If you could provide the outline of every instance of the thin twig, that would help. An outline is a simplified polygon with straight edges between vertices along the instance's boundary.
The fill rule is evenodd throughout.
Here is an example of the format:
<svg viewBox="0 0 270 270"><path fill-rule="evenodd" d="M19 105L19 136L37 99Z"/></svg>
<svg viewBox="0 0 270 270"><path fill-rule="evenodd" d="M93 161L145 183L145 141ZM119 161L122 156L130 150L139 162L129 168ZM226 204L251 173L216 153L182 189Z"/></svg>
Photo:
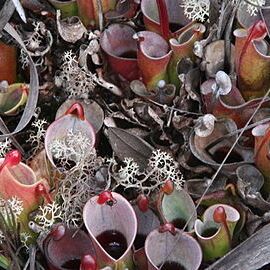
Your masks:
<svg viewBox="0 0 270 270"><path fill-rule="evenodd" d="M28 259L23 269L23 270L27 270L28 267L30 263L30 258L28 258Z"/></svg>
<svg viewBox="0 0 270 270"><path fill-rule="evenodd" d="M220 16L218 24L217 39L221 39L222 34L222 30L223 26L222 24L225 22L223 22L225 11L226 7L227 9L226 3L224 0L221 4Z"/></svg>
<svg viewBox="0 0 270 270"><path fill-rule="evenodd" d="M103 31L104 23L103 11L102 2L101 0L97 0L98 8L99 25L100 31L101 32Z"/></svg>
<svg viewBox="0 0 270 270"><path fill-rule="evenodd" d="M30 262L30 269L28 270L35 270L36 255L37 249L36 251L36 246L32 244L31 244L29 248L30 250L29 254Z"/></svg>
<svg viewBox="0 0 270 270"><path fill-rule="evenodd" d="M228 67L229 73L232 74L233 72L233 66L231 63L231 37L233 25L236 13L242 0L238 0L238 1L233 9L232 8L232 13L230 18L226 26L225 33L224 51L225 53L224 66L225 68Z"/></svg>
<svg viewBox="0 0 270 270"><path fill-rule="evenodd" d="M42 264L37 261L36 262L37 267L38 265L38 269L43 270L47 270L41 265Z"/></svg>
<svg viewBox="0 0 270 270"><path fill-rule="evenodd" d="M149 101L156 105L165 108L163 109L167 108L171 110L173 110L181 113L194 115L198 116L202 116L204 114L200 113L196 113L188 111L183 110L173 107L163 104L159 103L149 99Z"/></svg>
<svg viewBox="0 0 270 270"><path fill-rule="evenodd" d="M171 110L169 116L169 120L168 118L167 125L165 126L169 127L170 127L170 125L172 120L173 114L173 110ZM173 108L175 108L174 105Z"/></svg>
<svg viewBox="0 0 270 270"><path fill-rule="evenodd" d="M208 148L212 148L211 147L217 144L226 138L227 138L240 133L244 130L245 131L249 130L259 125L268 123L269 121L270 123L270 117L268 118L264 118L266 119L261 120L249 125L246 127L239 129L236 130L222 136L215 140L209 145L208 144Z"/></svg>

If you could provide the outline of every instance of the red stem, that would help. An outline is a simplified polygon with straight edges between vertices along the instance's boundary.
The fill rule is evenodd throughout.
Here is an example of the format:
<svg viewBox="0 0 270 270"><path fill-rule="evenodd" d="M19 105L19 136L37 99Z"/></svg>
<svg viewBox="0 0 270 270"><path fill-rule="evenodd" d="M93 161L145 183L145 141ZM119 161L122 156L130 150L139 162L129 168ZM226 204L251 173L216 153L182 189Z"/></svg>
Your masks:
<svg viewBox="0 0 270 270"><path fill-rule="evenodd" d="M228 226L226 213L224 207L222 206L220 206L216 208L213 214L213 220L217 223L222 223L224 226L229 242L230 248L232 245L232 239L230 231Z"/></svg>
<svg viewBox="0 0 270 270"><path fill-rule="evenodd" d="M226 220L224 220L223 223L226 233L228 237L230 247L232 247L232 239L228 225Z"/></svg>
<svg viewBox="0 0 270 270"><path fill-rule="evenodd" d="M161 29L161 34L164 39L168 41L169 40L171 36L171 32L169 28L169 20L165 0L156 0L156 1L158 8L159 18Z"/></svg>
<svg viewBox="0 0 270 270"><path fill-rule="evenodd" d="M49 204L52 204L53 203L52 199L50 195L45 187L46 186L42 183L39 183L36 187L36 191L38 195L40 195L44 196L44 197Z"/></svg>

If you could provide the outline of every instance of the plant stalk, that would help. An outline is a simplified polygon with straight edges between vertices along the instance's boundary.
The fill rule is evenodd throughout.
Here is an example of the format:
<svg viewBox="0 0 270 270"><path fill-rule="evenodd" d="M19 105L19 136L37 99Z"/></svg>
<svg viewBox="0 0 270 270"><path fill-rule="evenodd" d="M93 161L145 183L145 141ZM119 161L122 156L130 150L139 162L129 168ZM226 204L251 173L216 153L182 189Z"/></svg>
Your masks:
<svg viewBox="0 0 270 270"><path fill-rule="evenodd" d="M158 8L159 18L161 29L161 34L164 39L168 41L169 40L171 36L171 32L169 26L169 19L166 5L165 0L156 0L156 1Z"/></svg>

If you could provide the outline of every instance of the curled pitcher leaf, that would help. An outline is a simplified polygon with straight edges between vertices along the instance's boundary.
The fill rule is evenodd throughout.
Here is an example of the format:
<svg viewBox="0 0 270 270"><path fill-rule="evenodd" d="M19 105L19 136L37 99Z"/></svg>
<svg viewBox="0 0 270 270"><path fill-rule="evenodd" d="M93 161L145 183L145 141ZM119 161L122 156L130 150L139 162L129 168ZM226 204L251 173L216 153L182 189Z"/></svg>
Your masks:
<svg viewBox="0 0 270 270"><path fill-rule="evenodd" d="M147 237L145 244L145 251L148 261L148 270L166 269L183 270L181 269L190 270L197 270L201 264L202 258L202 253L201 248L197 241L192 237L186 233L178 229L174 229L174 231L170 231L166 229L166 225L168 228L168 223L159 228L152 231ZM163 266L165 268L160 268Z"/></svg>
<svg viewBox="0 0 270 270"><path fill-rule="evenodd" d="M202 248L203 252L204 260L207 261L220 257L224 255L231 249L232 245L232 239L235 227L240 218L239 212L234 208L228 205L224 204L215 204L215 205L208 207L203 216L203 221L198 219L195 223L195 233Z"/></svg>
<svg viewBox="0 0 270 270"><path fill-rule="evenodd" d="M76 16L69 17L64 19L60 19L60 15L61 15L59 10L57 10L57 28L60 35L63 39L64 40L71 43L74 43L82 38L84 34L88 33L86 29L78 17Z"/></svg>
<svg viewBox="0 0 270 270"><path fill-rule="evenodd" d="M133 37L135 33L134 29L128 25L120 24L113 24L106 28L101 35L100 42L101 47L104 52L110 68L113 72L118 73L126 79L130 81L134 80L139 78L139 73L137 62L137 44Z"/></svg>
<svg viewBox="0 0 270 270"><path fill-rule="evenodd" d="M18 25L18 29L23 39L27 49L29 52L30 56L34 58L37 57L42 57L46 55L50 50L52 46L53 42L53 37L51 31L47 29L45 24L42 22L36 26L31 20L26 24L22 24ZM27 65L27 60L23 60L23 65ZM38 36L38 37L36 42L34 36Z"/></svg>
<svg viewBox="0 0 270 270"><path fill-rule="evenodd" d="M91 255L95 258L95 252L94 247L90 238L85 232L81 230L76 228L68 227L63 224L57 224L52 230L46 237L43 242L42 248L48 265L50 270L80 269L81 262L86 255Z"/></svg>
<svg viewBox="0 0 270 270"><path fill-rule="evenodd" d="M269 124L259 125L252 130L252 134L255 138L255 150L254 148L255 156L255 162L256 166L264 176L264 181L263 190L268 193L270 190L270 162L269 157L270 151L269 147L270 131L270 124L268 123Z"/></svg>
<svg viewBox="0 0 270 270"><path fill-rule="evenodd" d="M79 15L81 20L86 27L94 27L98 25L99 23L99 17L98 0L77 0ZM116 4L116 0L101 0L102 10L103 14L109 11L114 9Z"/></svg>
<svg viewBox="0 0 270 270"><path fill-rule="evenodd" d="M93 100L87 100L87 103L85 100L72 98L71 99L67 99L58 109L56 113L55 119L57 119L65 114L65 113L71 106L77 102L79 102L83 107L85 118L92 126L94 129L96 134L99 132L103 124L104 118L104 112L100 105L96 102Z"/></svg>
<svg viewBox="0 0 270 270"><path fill-rule="evenodd" d="M8 46L1 42L0 43L0 68L1 72L0 77L0 81L4 80L8 82L10 84L15 83L17 75L17 52L15 47L13 46Z"/></svg>
<svg viewBox="0 0 270 270"><path fill-rule="evenodd" d="M135 250L139 250L139 249L144 247L144 243L147 236L151 231L159 227L160 227L160 222L157 216L151 209L147 209L146 211L142 211L137 205L134 205L133 208L135 212L137 219L138 223L138 227L137 234L135 239L134 246Z"/></svg>
<svg viewBox="0 0 270 270"><path fill-rule="evenodd" d="M242 29L238 29L234 31L234 35L236 39L235 45L236 53L236 70L238 78L238 86L243 95L246 100L252 99L258 97L262 97L269 88L270 86L270 76L269 72L270 66L270 57L268 54L268 43L263 39L266 35L266 29L264 24L261 20L255 24L248 30Z"/></svg>
<svg viewBox="0 0 270 270"><path fill-rule="evenodd" d="M138 80L135 80L130 83L130 87L133 92L140 97L145 99L149 99L162 104L171 104L174 98L176 93L176 89L175 85L171 84L167 84L164 80L159 81L157 84L156 88L151 91L152 92L148 91L144 83Z"/></svg>
<svg viewBox="0 0 270 270"><path fill-rule="evenodd" d="M8 163L13 159L10 154L14 153L18 150L13 150L7 154L6 159L0 159L0 176L0 198L4 200L12 200L17 199L21 204L22 209L19 214L18 219L21 225L23 231L28 231L28 216L32 211L36 210L41 203L42 203L43 197L39 191L39 187L43 187L45 189L44 191L48 190L48 185L46 180L42 179L37 179L32 169L25 164L20 162L20 157L15 165L14 162Z"/></svg>
<svg viewBox="0 0 270 270"><path fill-rule="evenodd" d="M177 37L169 40L171 49L173 51L171 60L170 61L168 69L170 83L177 85L175 86L179 86L180 82L178 76L177 69L177 65L181 60L184 57L188 57L194 60L195 56L193 52L194 43L202 38L203 35L206 30L206 27L202 24L192 24L187 28Z"/></svg>
<svg viewBox="0 0 270 270"><path fill-rule="evenodd" d="M160 13L164 18L164 14L167 13L168 19L167 23L169 27L169 33L167 33L169 38L174 37L184 31L185 27L190 25L191 21L187 19L181 6L183 0L162 0L166 4L161 7L162 9L166 8L166 10L159 10L158 5L156 0L141 0L141 8L143 15L144 23L147 30L162 34L162 29L159 17Z"/></svg>
<svg viewBox="0 0 270 270"><path fill-rule="evenodd" d="M172 52L169 47L165 39L163 39L160 35L153 32L147 31L141 31L134 35L134 39L136 39L138 44L138 50L137 57L138 65L142 75L143 80L148 90L156 89L155 88L160 80L168 81L167 67L172 56Z"/></svg>
<svg viewBox="0 0 270 270"><path fill-rule="evenodd" d="M83 211L83 217L84 223L93 242L96 251L98 267L110 266L120 270L129 269L135 269L132 258L132 248L137 232L137 222L136 215L131 205L124 197L117 193L108 191L102 191L99 196L92 197L86 204Z"/></svg>
<svg viewBox="0 0 270 270"><path fill-rule="evenodd" d="M198 57L202 57L203 59L201 66L205 69L205 73L207 78L213 78L215 77L217 72L225 69L225 41L223 40L216 40L205 46L204 50L202 50L201 46L196 45L196 42L194 47L194 51ZM234 68L235 54L235 47L232 43L230 48L231 52L230 63L232 69Z"/></svg>
<svg viewBox="0 0 270 270"><path fill-rule="evenodd" d="M206 113L212 113L215 117L220 118L230 118L234 120L238 128L242 128L244 126L251 116L260 102L262 98L253 99L246 102L238 88L232 84L225 93L221 85L214 79L209 79L201 84L200 89L204 103L204 109ZM270 102L266 100L262 106L266 106Z"/></svg>
<svg viewBox="0 0 270 270"><path fill-rule="evenodd" d="M247 205L249 205L264 212L269 211L270 207L270 203L264 199L261 193L261 188L263 187L264 183L264 178L262 174L255 166L249 165L243 165L236 170L237 178L237 189L238 193Z"/></svg>
<svg viewBox="0 0 270 270"><path fill-rule="evenodd" d="M243 206L241 198L238 196L236 186L233 184L228 184L225 188L209 193L205 195L202 201L198 199L195 203L199 203L199 201L200 201L200 205L208 207L211 206L218 204L224 204L229 205L233 207L239 212L240 216L240 218L235 228L234 233L233 240L237 240L240 232L242 231L246 222L246 208ZM240 167L239 168L247 166L251 166L249 165L244 165ZM238 167L237 170L238 172Z"/></svg>
<svg viewBox="0 0 270 270"><path fill-rule="evenodd" d="M25 104L27 100L28 96L29 86L26 84L21 83L17 83L15 84L9 85L6 90L2 93L0 93L0 111L5 114L10 115L8 114L13 114L17 112L19 108Z"/></svg>
<svg viewBox="0 0 270 270"><path fill-rule="evenodd" d="M132 206L135 212L138 224L138 228L136 237L134 243L134 252L133 256L134 262L136 266L139 270L143 270L147 269L147 259L145 254L144 243L145 245L145 240L150 232L155 229L160 227L161 223L158 217L153 210L149 208L146 210L141 207L140 203L136 202L138 203Z"/></svg>
<svg viewBox="0 0 270 270"><path fill-rule="evenodd" d="M161 191L157 202L157 206L160 216L161 214L162 219L165 223L169 222L173 223L176 228L181 229L185 226L186 222L190 221L189 222L186 231L191 233L193 230L195 221L197 218L194 202L188 193L184 189L178 190L174 188L172 193L168 194L165 192ZM190 219L191 215L193 217Z"/></svg>
<svg viewBox="0 0 270 270"><path fill-rule="evenodd" d="M61 11L61 16L63 19L66 18L79 15L78 14L78 9L77 0L69 0L65 1L55 0L48 0L56 9Z"/></svg>
<svg viewBox="0 0 270 270"><path fill-rule="evenodd" d="M190 137L189 142L190 148L193 155L197 158L204 163L216 168L220 165L227 154L232 144L236 138L236 134L228 137L223 137L227 134L236 130L237 126L233 120L228 118L217 119L211 123L211 118L206 122L203 120L209 115L206 115L198 119L195 125L195 130ZM235 173L235 169L240 166L244 164L253 163L253 149L249 148L236 144L236 145L227 159L224 165L222 170L227 173Z"/></svg>
<svg viewBox="0 0 270 270"><path fill-rule="evenodd" d="M74 166L74 163L78 162L78 158L80 158L80 154L87 155L86 151L90 152L95 145L96 137L94 129L90 123L86 120L84 111L83 106L79 103L74 103L65 113L65 114L57 119L53 122L51 124L46 131L45 138L45 148L47 156L51 163L54 167L61 171L64 168L57 166L57 159L61 158L64 154L63 150L67 150L70 144L73 137L76 138L76 136L83 137L86 144L88 145L87 149L76 150L73 154L69 155L70 160L66 163L71 162ZM57 147L60 143L61 152L60 154ZM73 167L70 163L65 165ZM77 145L78 148L81 146Z"/></svg>

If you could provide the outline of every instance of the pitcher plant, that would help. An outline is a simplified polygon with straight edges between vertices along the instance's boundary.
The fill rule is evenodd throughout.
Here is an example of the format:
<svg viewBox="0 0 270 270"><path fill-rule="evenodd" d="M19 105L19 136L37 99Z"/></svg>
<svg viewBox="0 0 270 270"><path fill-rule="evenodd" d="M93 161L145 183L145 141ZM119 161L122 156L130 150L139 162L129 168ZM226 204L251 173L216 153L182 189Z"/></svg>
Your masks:
<svg viewBox="0 0 270 270"><path fill-rule="evenodd" d="M132 248L137 232L137 222L136 215L131 205L124 197L117 193L108 191L102 191L99 196L92 197L86 204L83 211L83 220L92 241L96 250L98 267L110 266L120 270L129 269L135 269L134 266L132 256Z"/></svg>
<svg viewBox="0 0 270 270"><path fill-rule="evenodd" d="M203 216L203 221L198 219L195 223L195 232L199 242L202 248L204 256L204 260L207 261L220 257L224 255L232 248L232 244L233 234L235 227L240 218L239 212L234 208L228 205L224 204L216 204L209 207L205 212Z"/></svg>
<svg viewBox="0 0 270 270"><path fill-rule="evenodd" d="M98 0L77 0L78 8L79 12L79 16L81 20L86 27L94 27L98 25L99 25L99 17ZM101 0L102 12L103 13L105 13L109 11L114 9L116 4L116 0Z"/></svg>
<svg viewBox="0 0 270 270"><path fill-rule="evenodd" d="M100 42L101 47L105 54L107 60L110 67L113 72L118 73L126 79L130 81L130 80L134 80L139 78L137 62L137 46L136 42L133 38L135 31L132 27L122 24L113 24L106 28L101 35Z"/></svg>
<svg viewBox="0 0 270 270"><path fill-rule="evenodd" d="M145 250L148 261L148 270L166 269L183 270L183 269L190 270L197 270L201 264L202 258L202 252L199 244L194 238L180 230L174 227L172 223L166 223L161 227L152 231L148 236L145 243Z"/></svg>
<svg viewBox="0 0 270 270"><path fill-rule="evenodd" d="M233 32L236 39L235 45L236 53L236 71L238 78L238 86L243 95L243 97L247 100L263 96L270 87L270 77L269 73L270 65L270 57L268 54L268 44L264 39L267 33L265 24L261 19L247 30L243 29L237 29Z"/></svg>
<svg viewBox="0 0 270 270"><path fill-rule="evenodd" d="M37 179L32 169L22 162L21 161L21 153L17 150L12 150L6 155L5 159L0 159L0 175L1 173L0 182L0 198L4 200L10 200L15 199L22 204L21 206L22 208L18 217L18 221L21 223L21 227L22 231L28 231L28 215L33 211L37 209L42 202L45 197L46 202L51 202L50 196L48 192L49 188L46 179Z"/></svg>
<svg viewBox="0 0 270 270"><path fill-rule="evenodd" d="M78 269L80 268L80 265L84 267L88 263L89 268L85 269L96 270L95 265L95 251L92 242L90 238L84 231L73 228L69 228L63 224L56 224L52 230L47 236L43 242L43 252L47 261L50 270ZM92 262L90 265L90 259L92 259ZM92 264L92 268L90 268L91 264Z"/></svg>
<svg viewBox="0 0 270 270"><path fill-rule="evenodd" d="M178 35L193 23L184 15L184 11L181 5L183 0L142 0L141 5L143 16L145 26L147 30L155 32L161 34L167 41L172 38Z"/></svg>

